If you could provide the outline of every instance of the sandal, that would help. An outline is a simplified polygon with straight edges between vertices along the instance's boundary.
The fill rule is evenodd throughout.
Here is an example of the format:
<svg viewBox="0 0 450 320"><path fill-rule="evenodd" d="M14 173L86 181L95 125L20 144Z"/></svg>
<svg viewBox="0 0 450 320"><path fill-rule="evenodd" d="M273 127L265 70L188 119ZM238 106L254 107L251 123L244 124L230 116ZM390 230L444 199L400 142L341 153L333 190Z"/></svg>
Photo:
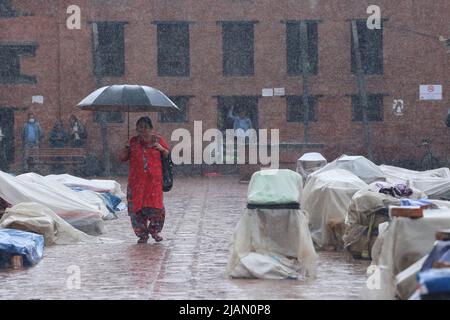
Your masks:
<svg viewBox="0 0 450 320"><path fill-rule="evenodd" d="M162 237L156 234L157 235L152 235L152 237L156 242L160 242L164 239Z"/></svg>
<svg viewBox="0 0 450 320"><path fill-rule="evenodd" d="M140 239L136 242L139 244L144 244L148 242L148 238L138 238Z"/></svg>

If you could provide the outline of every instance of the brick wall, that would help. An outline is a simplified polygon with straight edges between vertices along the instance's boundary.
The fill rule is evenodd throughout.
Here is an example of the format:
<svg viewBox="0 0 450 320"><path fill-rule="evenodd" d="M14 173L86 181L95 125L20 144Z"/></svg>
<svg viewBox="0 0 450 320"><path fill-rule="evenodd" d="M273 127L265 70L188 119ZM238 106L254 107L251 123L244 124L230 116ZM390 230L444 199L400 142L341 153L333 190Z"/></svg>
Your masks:
<svg viewBox="0 0 450 320"><path fill-rule="evenodd" d="M28 111L35 112L46 132L50 131L54 121L60 118L67 124L70 114L75 114L86 123L89 135L88 149L101 158L100 127L93 122L92 113L75 110L74 105L97 87L93 74L91 21L127 21L125 28L125 77L102 79L98 84L140 83L158 88L168 95L190 95L188 123L176 124L158 124L156 114L151 115L158 130L169 139L172 131L180 126L193 131L193 121L203 120L203 129L215 127L217 123L217 95L261 95L261 88L285 87L287 95L300 95L302 91L301 77L287 76L286 61L286 35L283 20L319 19L319 73L310 80L310 93L323 95L316 108L317 122L310 124L310 141L326 145L321 151L330 161L342 154L364 154L362 124L351 120L351 99L348 95L357 93L356 77L350 71L350 18L367 18L366 9L369 4L379 4L386 20L384 31L384 75L367 77L368 92L388 94L384 100L384 122L371 123L372 140L376 162L388 162L420 158L424 151L417 147L423 137L428 136L434 138L433 149L441 160L447 161L449 155L448 130L445 126L444 119L450 106L448 98L450 58L442 44L436 40L439 35L450 36L448 17L450 4L447 0L421 1L374 1L348 0L331 1L255 0L238 1L230 0L174 1L115 0L81 0L77 3L82 11L82 30L65 29L66 8L73 3L69 0L59 1L59 8L52 2L29 0L15 2L20 9L32 12L32 16L0 19L0 42L34 42L38 45L35 57L20 60L23 73L37 76L37 85L0 85L0 105L27 109L15 113L15 133L19 136ZM156 25L152 21L190 20L190 77L157 77ZM227 20L257 20L254 29L255 75L246 77L223 77L222 72L222 29L217 22ZM280 128L280 141L303 142L303 124L286 122L286 99L282 97L260 97L258 111L260 128ZM433 102L418 101L419 84L443 84L445 100ZM127 128L126 123L108 125L110 147L113 153L126 142ZM405 116L398 117L391 114L391 106L394 99L403 99L405 103ZM282 155L282 161L292 161L306 150L299 149ZM32 95L44 95L45 105L31 104ZM131 114L132 127L140 114ZM16 167L20 162L21 152L16 152ZM16 149L21 150L20 139L16 139ZM424 36L417 33L436 36Z"/></svg>

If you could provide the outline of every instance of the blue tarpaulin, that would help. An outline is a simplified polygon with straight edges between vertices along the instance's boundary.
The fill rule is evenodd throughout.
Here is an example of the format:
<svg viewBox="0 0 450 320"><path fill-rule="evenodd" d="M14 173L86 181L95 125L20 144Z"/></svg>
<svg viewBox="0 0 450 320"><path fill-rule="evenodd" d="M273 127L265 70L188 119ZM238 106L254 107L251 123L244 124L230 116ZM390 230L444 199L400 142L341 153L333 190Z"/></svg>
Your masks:
<svg viewBox="0 0 450 320"><path fill-rule="evenodd" d="M417 278L420 285L420 291L422 295L439 294L450 293L450 268L443 268L441 269L430 269L426 271L418 273Z"/></svg>
<svg viewBox="0 0 450 320"><path fill-rule="evenodd" d="M0 229L0 259L3 265L5 261L9 262L12 256L18 255L22 256L24 266L32 266L37 264L43 257L44 243L44 236L33 233L12 229Z"/></svg>
<svg viewBox="0 0 450 320"><path fill-rule="evenodd" d="M450 241L437 241L433 249L426 260L422 266L421 271L422 272L426 271L432 268L434 263L437 262L445 262L450 264Z"/></svg>
<svg viewBox="0 0 450 320"><path fill-rule="evenodd" d="M117 207L122 201L120 198L108 192L104 193L100 193L100 194L104 200L105 204L110 212L114 213L114 212L118 211Z"/></svg>
<svg viewBox="0 0 450 320"><path fill-rule="evenodd" d="M417 200L411 199L400 199L401 205L402 206L421 206L432 205L432 202L426 199L421 199Z"/></svg>

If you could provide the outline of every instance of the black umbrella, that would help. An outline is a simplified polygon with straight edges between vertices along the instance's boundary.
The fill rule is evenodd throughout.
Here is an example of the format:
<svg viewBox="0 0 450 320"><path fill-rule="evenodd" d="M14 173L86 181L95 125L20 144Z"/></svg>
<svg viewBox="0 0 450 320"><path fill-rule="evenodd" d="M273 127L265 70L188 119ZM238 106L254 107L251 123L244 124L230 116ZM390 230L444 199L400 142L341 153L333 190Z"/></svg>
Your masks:
<svg viewBox="0 0 450 320"><path fill-rule="evenodd" d="M151 87L138 85L112 85L100 88L96 90L83 99L77 106L83 110L94 111L106 111L131 112L157 112L171 110L171 109L180 110L167 96L157 89ZM128 137L129 135L129 114L128 116Z"/></svg>
<svg viewBox="0 0 450 320"><path fill-rule="evenodd" d="M137 85L128 85L113 85L100 88L90 94L77 104L82 110L103 112L107 111L126 112L158 112L170 110L180 110L169 98L160 91L152 87ZM101 125L102 127L102 134L105 162L105 171L106 175L110 175L110 164L108 143L106 138L107 130L104 121L104 117L102 117ZM130 123L128 113L128 139L129 141Z"/></svg>

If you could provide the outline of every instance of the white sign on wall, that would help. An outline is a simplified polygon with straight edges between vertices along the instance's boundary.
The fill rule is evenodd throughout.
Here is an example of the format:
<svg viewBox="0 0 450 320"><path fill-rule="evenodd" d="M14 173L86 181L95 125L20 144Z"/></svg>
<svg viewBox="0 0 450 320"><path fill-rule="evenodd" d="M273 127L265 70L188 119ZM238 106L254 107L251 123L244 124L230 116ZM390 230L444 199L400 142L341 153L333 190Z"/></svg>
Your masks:
<svg viewBox="0 0 450 320"><path fill-rule="evenodd" d="M420 100L442 100L443 98L443 94L442 85L420 85Z"/></svg>
<svg viewBox="0 0 450 320"><path fill-rule="evenodd" d="M43 104L44 102L44 97L42 96L32 96L32 103L34 103Z"/></svg>
<svg viewBox="0 0 450 320"><path fill-rule="evenodd" d="M266 89L262 89L262 96L265 97L270 97L274 95L274 93L273 88L264 88Z"/></svg>
<svg viewBox="0 0 450 320"><path fill-rule="evenodd" d="M277 96L285 96L285 88L274 88L274 95Z"/></svg>

